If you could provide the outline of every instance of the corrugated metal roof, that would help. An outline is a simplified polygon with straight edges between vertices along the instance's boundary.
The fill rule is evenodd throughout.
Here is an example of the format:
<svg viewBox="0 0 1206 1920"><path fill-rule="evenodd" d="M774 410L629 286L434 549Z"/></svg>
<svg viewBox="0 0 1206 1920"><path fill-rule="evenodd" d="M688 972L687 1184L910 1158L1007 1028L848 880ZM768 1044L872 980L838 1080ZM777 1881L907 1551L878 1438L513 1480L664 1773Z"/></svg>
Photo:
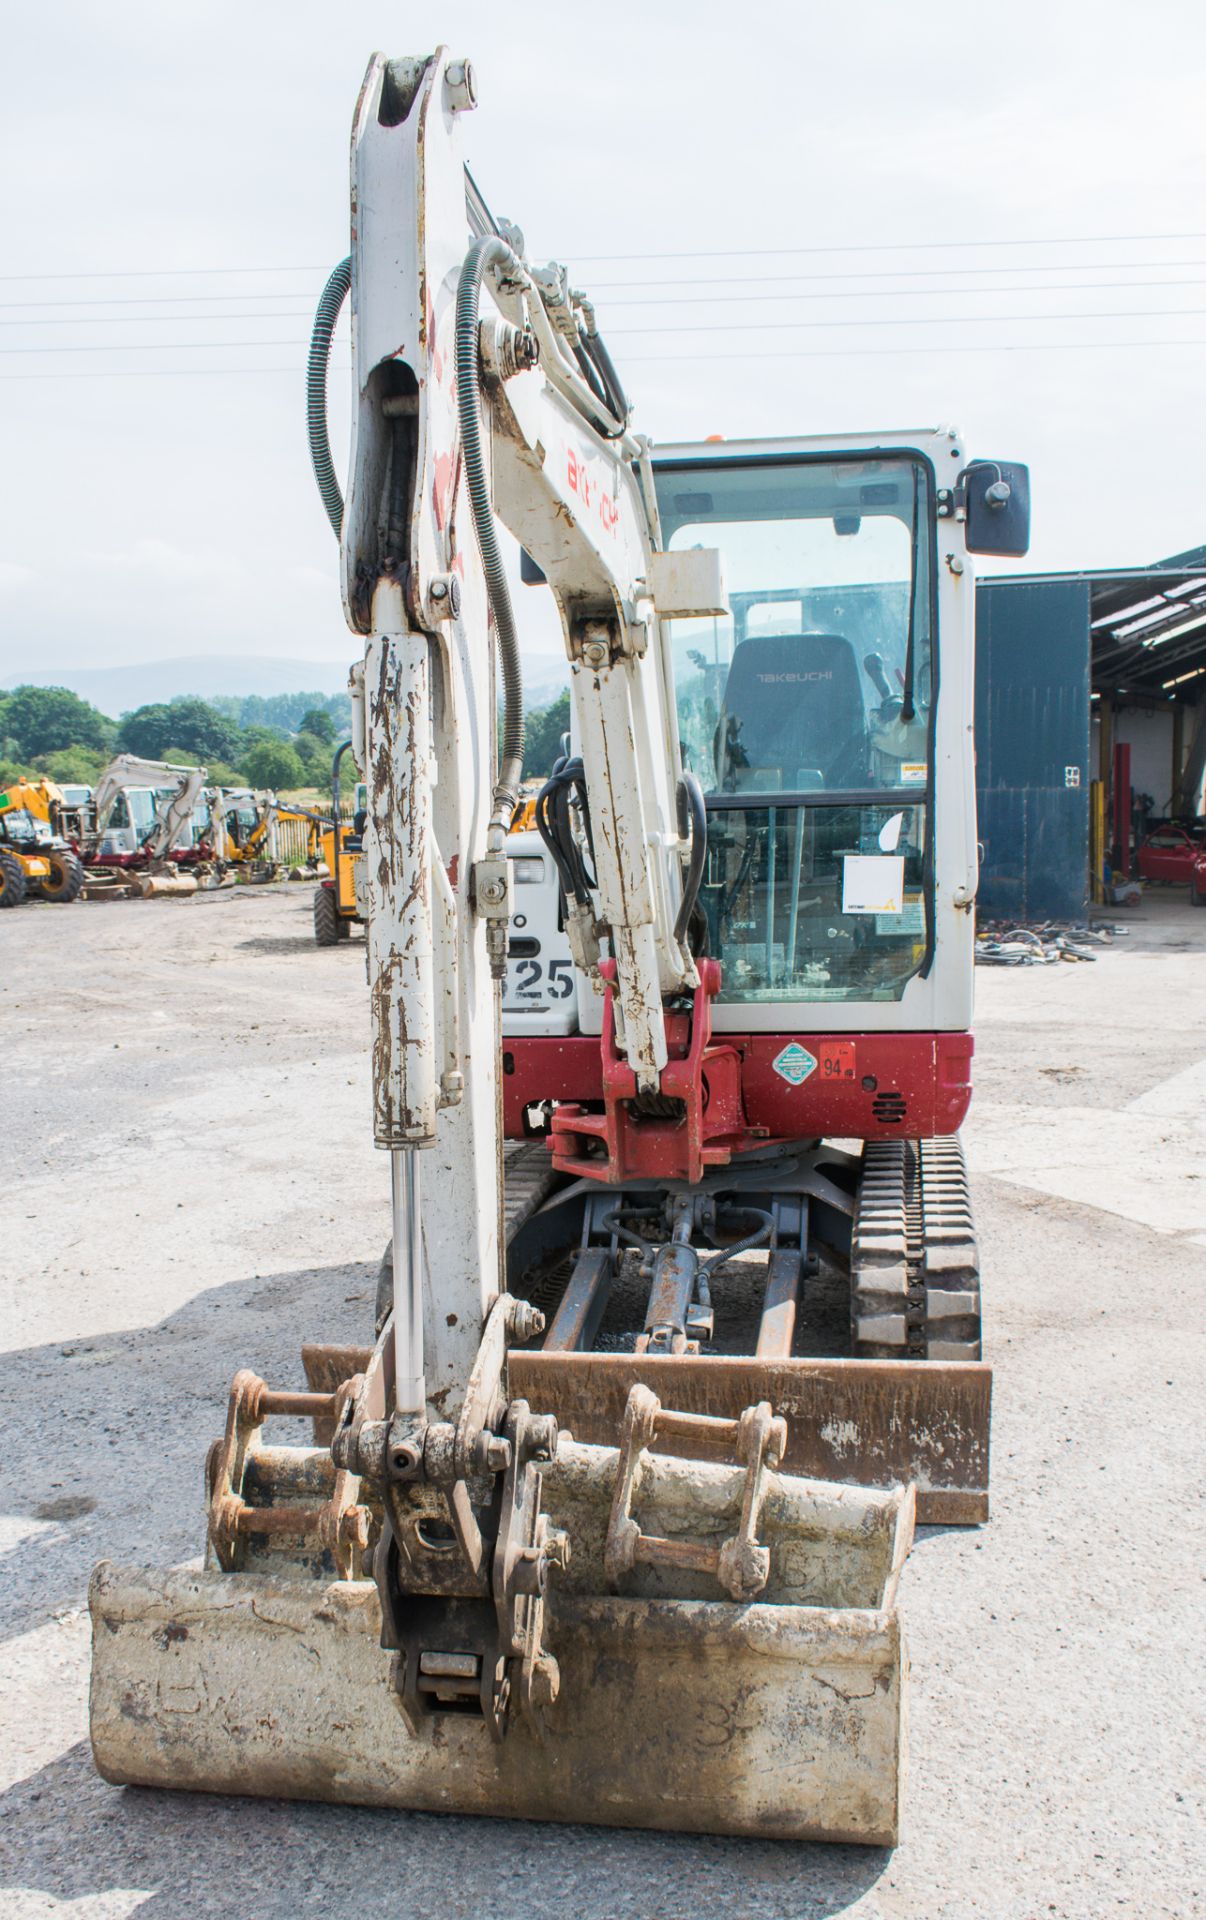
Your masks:
<svg viewBox="0 0 1206 1920"><path fill-rule="evenodd" d="M1103 693L1136 693L1168 699L1193 698L1206 689L1206 546L1181 553L1147 567L1018 576L998 576L978 583L989 588L1076 580L1089 584L1093 689Z"/></svg>

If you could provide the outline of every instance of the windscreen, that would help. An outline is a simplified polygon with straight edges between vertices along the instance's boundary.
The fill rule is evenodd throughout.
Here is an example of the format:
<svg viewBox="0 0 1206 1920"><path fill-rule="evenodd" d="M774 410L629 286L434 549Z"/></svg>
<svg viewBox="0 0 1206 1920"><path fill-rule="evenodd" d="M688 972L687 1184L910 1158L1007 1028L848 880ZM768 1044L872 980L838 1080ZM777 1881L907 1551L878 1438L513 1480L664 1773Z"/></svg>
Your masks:
<svg viewBox="0 0 1206 1920"><path fill-rule="evenodd" d="M673 623L671 643L683 758L708 792L765 793L889 790L926 784L932 672L927 548L915 536L925 519L925 473L919 462L901 458L850 461L721 463L702 469L665 467L658 470L658 499L666 548L717 546L723 551L732 615Z"/></svg>
<svg viewBox="0 0 1206 1920"><path fill-rule="evenodd" d="M666 548L720 547L732 610L728 616L668 623L683 760L705 789L709 852L699 901L708 923L708 950L722 962L722 1002L896 1001L925 961L930 911L926 888L930 717L934 689L930 538L932 511L929 466L904 455L887 458L716 460L656 468L659 514Z"/></svg>

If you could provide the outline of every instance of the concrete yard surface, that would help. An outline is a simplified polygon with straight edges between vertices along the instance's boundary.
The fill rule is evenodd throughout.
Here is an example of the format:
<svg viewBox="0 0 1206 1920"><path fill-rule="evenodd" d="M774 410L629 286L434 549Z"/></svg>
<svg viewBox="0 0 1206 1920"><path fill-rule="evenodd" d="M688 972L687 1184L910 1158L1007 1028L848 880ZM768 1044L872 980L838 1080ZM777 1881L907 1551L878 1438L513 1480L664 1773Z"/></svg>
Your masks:
<svg viewBox="0 0 1206 1920"><path fill-rule="evenodd" d="M387 1166L371 1144L363 942L319 951L311 941L309 888L277 887L158 902L26 907L0 915L6 1141L1 1328L6 1352L0 1603L0 1915L81 1920L396 1915L446 1920L820 1920L965 1920L1158 1920L1206 1913L1203 1326L1206 1310L1206 919L1169 892L1153 895L1096 963L978 973L977 1093L965 1135L976 1188L994 1385L993 1520L981 1530L922 1529L900 1588L912 1653L911 1766L904 1841L893 1854L114 1790L93 1772L87 1737L87 1576L96 1559L182 1564L200 1555L202 1466L237 1366L251 1365L275 1386L299 1385L301 1339L362 1340L370 1327L376 1264L387 1233Z"/></svg>

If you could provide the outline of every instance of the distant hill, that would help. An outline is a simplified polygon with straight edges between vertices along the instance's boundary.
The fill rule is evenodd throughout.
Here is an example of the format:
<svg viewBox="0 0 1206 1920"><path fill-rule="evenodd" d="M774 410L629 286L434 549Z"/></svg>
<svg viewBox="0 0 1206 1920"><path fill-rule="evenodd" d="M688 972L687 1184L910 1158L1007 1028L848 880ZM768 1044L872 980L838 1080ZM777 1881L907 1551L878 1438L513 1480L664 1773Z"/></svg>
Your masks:
<svg viewBox="0 0 1206 1920"><path fill-rule="evenodd" d="M114 720L154 701L169 701L187 693L198 693L209 700L219 693L234 695L285 693L345 693L355 644L348 635L348 658L340 660L288 660L255 653L199 653L180 660L142 660L138 666L30 666L23 672L6 676L3 687L68 687ZM538 708L569 684L566 658L537 653L524 661L524 680L530 703Z"/></svg>
<svg viewBox="0 0 1206 1920"><path fill-rule="evenodd" d="M3 684L9 688L22 684L63 685L114 718L145 704L166 702L177 696L264 696L301 691L335 694L345 691L353 653L351 644L344 660L321 661L263 656L201 656L156 660L127 666L34 668L7 676Z"/></svg>
<svg viewBox="0 0 1206 1920"><path fill-rule="evenodd" d="M355 655L355 643L349 635L349 652L343 660L320 661L262 656L196 656L151 661L127 666L93 667L33 667L7 676L1 684L7 689L24 684L66 686L114 719L145 704L166 702L178 696L268 696L306 691L328 696L346 691L349 666ZM525 691L530 705L543 705L568 684L568 666L563 656L535 653L524 658Z"/></svg>

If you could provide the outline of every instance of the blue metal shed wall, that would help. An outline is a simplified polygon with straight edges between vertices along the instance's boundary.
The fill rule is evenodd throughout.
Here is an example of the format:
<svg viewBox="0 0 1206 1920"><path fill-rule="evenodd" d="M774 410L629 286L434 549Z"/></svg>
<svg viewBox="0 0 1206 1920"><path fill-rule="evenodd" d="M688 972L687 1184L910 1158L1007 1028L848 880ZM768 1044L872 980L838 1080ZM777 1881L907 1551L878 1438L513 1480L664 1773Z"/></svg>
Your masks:
<svg viewBox="0 0 1206 1920"><path fill-rule="evenodd" d="M1090 668L1090 588L1087 580L1034 583L981 581L977 588L976 730L978 831L983 850L978 900L982 918L1017 920L1082 918L1088 903ZM1079 786L1067 785L1068 768L1079 769Z"/></svg>

